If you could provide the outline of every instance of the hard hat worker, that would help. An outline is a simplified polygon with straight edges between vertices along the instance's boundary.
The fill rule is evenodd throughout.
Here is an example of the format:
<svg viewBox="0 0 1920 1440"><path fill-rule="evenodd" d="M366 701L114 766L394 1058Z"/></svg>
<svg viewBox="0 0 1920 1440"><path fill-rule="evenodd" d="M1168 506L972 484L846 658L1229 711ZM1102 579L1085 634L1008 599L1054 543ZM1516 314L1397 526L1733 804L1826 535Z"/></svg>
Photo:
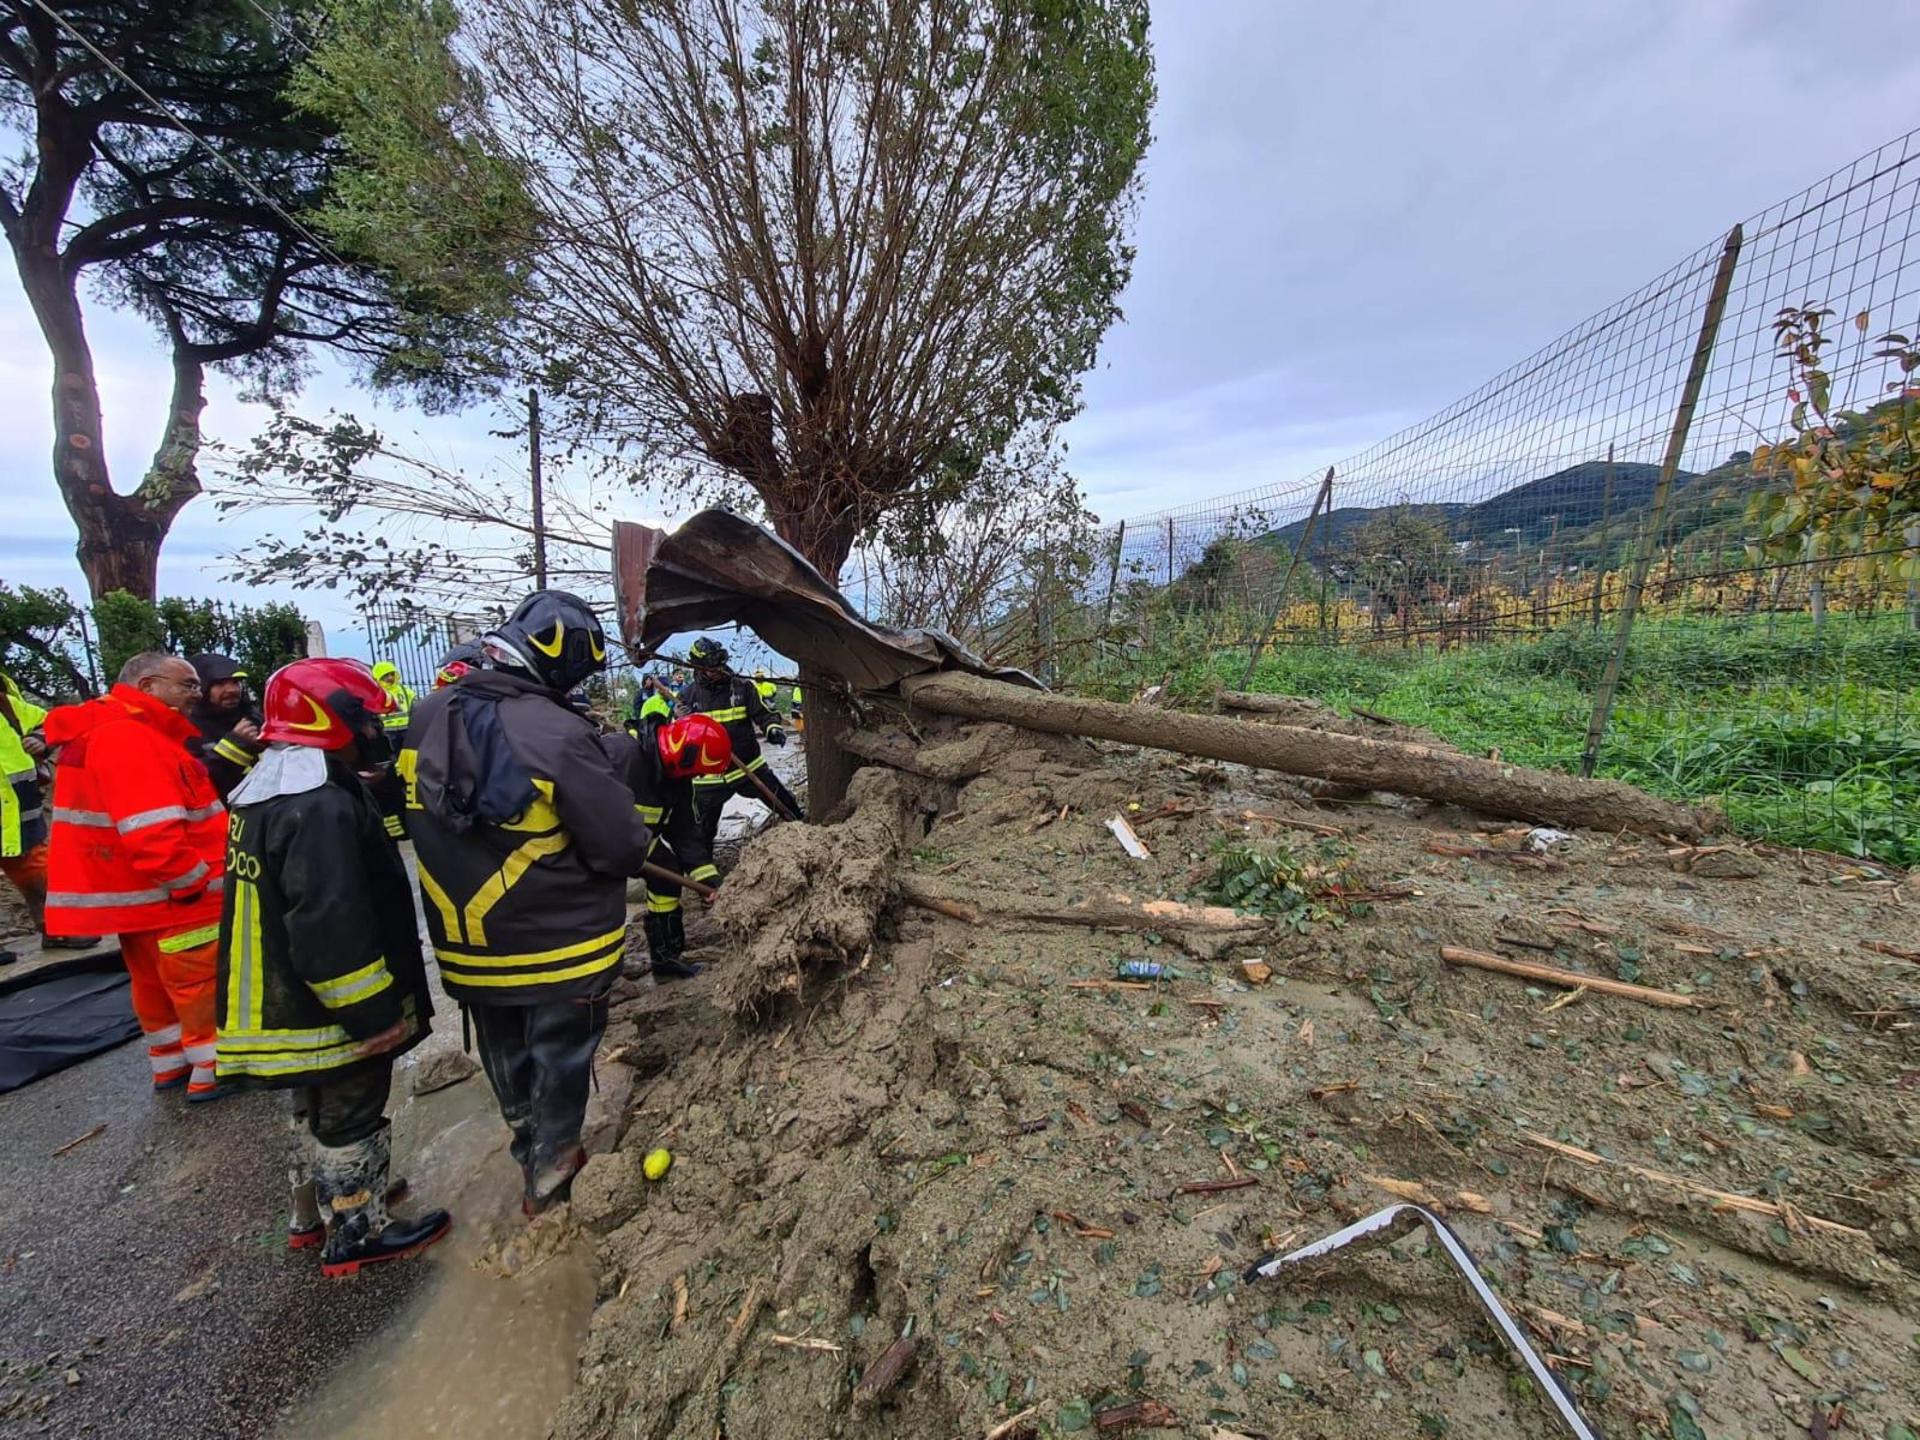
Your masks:
<svg viewBox="0 0 1920 1440"><path fill-rule="evenodd" d="M590 721L567 705L567 694L606 665L605 633L585 601L565 592L544 589L528 596L499 628L482 638L489 666L419 700L400 755L406 825L415 848L428 931L445 989L465 1010L524 1175L523 1209L531 1216L568 1197L573 1177L585 1162L582 1133L595 1053L606 1023L608 993L619 972L624 947L626 879L638 873L652 840L622 773Z"/></svg>
<svg viewBox="0 0 1920 1440"><path fill-rule="evenodd" d="M649 696L629 722L625 736L609 738L609 747L621 765L642 817L653 833L647 860L694 880L717 886L721 880L695 806L695 783L700 775L720 775L732 768L731 745L724 727L703 714L672 720L659 696ZM681 885L649 874L644 881L646 901L645 929L652 974L660 982L690 978L700 973L700 965L683 960L686 945Z"/></svg>
<svg viewBox="0 0 1920 1440"><path fill-rule="evenodd" d="M397 746L407 728L417 695L402 679L397 666L389 659L374 663L370 671L390 699L390 707L382 717L382 724ZM397 841L407 838L398 806L397 792L384 787L374 791L374 798L381 811L384 829L390 838Z"/></svg>
<svg viewBox="0 0 1920 1440"><path fill-rule="evenodd" d="M418 1253L447 1234L452 1221L443 1209L405 1220L389 1215L390 1129L385 1115L394 1060L428 1035L432 1009L410 883L364 780L391 764L393 752L382 722L392 698L359 661L313 657L293 662L270 676L265 693L264 754L230 795L225 896L219 932L221 1080L291 1092L293 1121L291 1248L321 1247L322 1273L334 1278Z"/></svg>
<svg viewBox="0 0 1920 1440"><path fill-rule="evenodd" d="M701 636L689 647L688 659L695 668L692 682L679 691L675 709L680 715L705 714L726 728L732 747L735 766L725 774L697 776L694 782L703 833L710 849L717 834L720 817L729 796L737 794L764 801L761 791L750 776L756 777L796 817L804 817L803 807L769 766L760 748L760 732L770 745L784 746L785 733L778 716L767 708L755 683L731 671L725 646Z"/></svg>
<svg viewBox="0 0 1920 1440"><path fill-rule="evenodd" d="M215 970L227 815L204 766L187 751L187 740L197 733L186 713L200 694L200 680L187 660L159 652L142 652L127 660L108 695L51 711L44 725L45 742L56 749L45 916L48 934L71 937L103 930L118 935L131 982L131 1000L146 1040L156 1090L185 1086L190 1102L218 1097L215 1068Z"/></svg>

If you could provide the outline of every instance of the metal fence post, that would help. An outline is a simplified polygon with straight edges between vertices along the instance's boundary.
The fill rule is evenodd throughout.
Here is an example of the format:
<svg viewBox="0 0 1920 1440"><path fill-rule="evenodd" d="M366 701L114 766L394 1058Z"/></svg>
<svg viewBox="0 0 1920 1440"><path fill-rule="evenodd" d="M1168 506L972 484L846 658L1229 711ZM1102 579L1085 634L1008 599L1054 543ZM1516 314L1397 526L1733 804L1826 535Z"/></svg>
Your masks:
<svg viewBox="0 0 1920 1440"><path fill-rule="evenodd" d="M1118 572L1121 564L1127 523L1122 519L1117 527L1102 625L1103 634L1110 628L1117 584Z"/></svg>
<svg viewBox="0 0 1920 1440"><path fill-rule="evenodd" d="M1276 593L1271 611L1259 635L1255 638L1239 688L1244 691L1250 684L1259 658L1286 602L1292 580L1301 559L1311 543L1317 521L1323 510L1331 511L1331 490L1335 473L1334 467L1330 466L1311 507L1299 542L1294 548L1288 567Z"/></svg>
<svg viewBox="0 0 1920 1440"><path fill-rule="evenodd" d="M1607 729L1618 684L1654 550L1662 530L1672 490L1725 309L1743 241L1743 228L1737 224L1727 236L1702 318L1701 327L1670 434L1646 524L1640 536L1612 650L1599 683L1583 749L1580 774L1587 779L1592 776Z"/></svg>
<svg viewBox="0 0 1920 1440"><path fill-rule="evenodd" d="M1174 582L1175 562L1175 523L1173 517L1169 516L1167 520L1167 585L1170 592Z"/></svg>

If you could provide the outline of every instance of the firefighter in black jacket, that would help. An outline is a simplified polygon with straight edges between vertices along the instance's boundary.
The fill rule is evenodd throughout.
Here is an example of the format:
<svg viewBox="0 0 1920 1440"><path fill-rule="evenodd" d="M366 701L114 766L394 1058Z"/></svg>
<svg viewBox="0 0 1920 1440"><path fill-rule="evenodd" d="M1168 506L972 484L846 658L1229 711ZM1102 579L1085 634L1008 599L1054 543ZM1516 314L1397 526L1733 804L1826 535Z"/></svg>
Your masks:
<svg viewBox="0 0 1920 1440"><path fill-rule="evenodd" d="M626 735L607 739L623 769L641 815L654 836L646 859L698 882L717 885L720 877L694 809L694 787L700 775L723 774L733 766L730 742L723 726L701 714L675 720L650 712L644 707L628 720ZM648 874L644 882L647 909L644 922L652 973L659 980L685 979L699 974L702 966L682 959L686 948L681 886Z"/></svg>
<svg viewBox="0 0 1920 1440"><path fill-rule="evenodd" d="M223 802L255 763L266 746L259 729L264 719L258 709L249 703L246 691L247 672L229 656L208 652L188 657L201 684L201 695L187 714L199 734L188 739L186 748L205 764L216 790Z"/></svg>
<svg viewBox="0 0 1920 1440"><path fill-rule="evenodd" d="M725 726L733 749L734 768L723 775L698 777L694 783L701 828L710 849L717 835L720 817L729 796L736 794L764 801L756 777L795 818L804 818L804 810L761 754L758 730L764 730L768 745L783 746L786 738L778 716L767 709L754 683L733 673L727 666L728 652L718 643L702 636L689 647L688 657L694 668L694 680L678 692L675 711L681 715L704 714Z"/></svg>
<svg viewBox="0 0 1920 1440"><path fill-rule="evenodd" d="M581 1139L595 1056L624 949L626 879L638 873L651 841L624 777L590 722L567 707L567 692L606 666L605 633L584 601L563 591L535 591L483 643L490 666L416 701L400 758L407 831L414 843L428 932L446 990L466 1011L526 1181L523 1207L530 1216L566 1198L585 1157Z"/></svg>
<svg viewBox="0 0 1920 1440"><path fill-rule="evenodd" d="M270 677L266 695L265 752L232 793L219 952L219 1079L294 1091L296 1149L289 1246L322 1246L322 1273L334 1277L416 1253L448 1233L451 1217L439 1209L408 1221L388 1216L390 1144L386 1108L394 1059L426 1036L432 1011L407 873L360 778L392 757L380 718L392 702L365 667L353 660L315 658L293 662Z"/></svg>

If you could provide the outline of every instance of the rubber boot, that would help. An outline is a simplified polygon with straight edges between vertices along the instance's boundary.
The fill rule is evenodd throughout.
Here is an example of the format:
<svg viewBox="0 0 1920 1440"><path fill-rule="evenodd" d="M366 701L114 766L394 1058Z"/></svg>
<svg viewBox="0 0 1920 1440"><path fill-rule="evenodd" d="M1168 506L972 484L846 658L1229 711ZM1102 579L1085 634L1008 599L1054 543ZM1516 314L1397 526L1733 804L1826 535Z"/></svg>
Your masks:
<svg viewBox="0 0 1920 1440"><path fill-rule="evenodd" d="M570 1200L573 1181L587 1162L587 1154L583 1147L575 1147L569 1153L538 1169L527 1171L522 1213L529 1219Z"/></svg>
<svg viewBox="0 0 1920 1440"><path fill-rule="evenodd" d="M389 1188L390 1132L384 1127L364 1139L342 1147L314 1146L314 1176L317 1198L332 1220L321 1260L322 1274L332 1279L349 1276L370 1265L409 1258L443 1238L451 1228L451 1218L445 1210L432 1210L415 1219L390 1219L386 1199Z"/></svg>
<svg viewBox="0 0 1920 1440"><path fill-rule="evenodd" d="M704 967L697 962L687 962L682 958L685 948L684 914L681 908L648 915L650 949L653 957L652 968L656 981L668 981L692 978L702 973ZM657 920L658 941L653 937Z"/></svg>

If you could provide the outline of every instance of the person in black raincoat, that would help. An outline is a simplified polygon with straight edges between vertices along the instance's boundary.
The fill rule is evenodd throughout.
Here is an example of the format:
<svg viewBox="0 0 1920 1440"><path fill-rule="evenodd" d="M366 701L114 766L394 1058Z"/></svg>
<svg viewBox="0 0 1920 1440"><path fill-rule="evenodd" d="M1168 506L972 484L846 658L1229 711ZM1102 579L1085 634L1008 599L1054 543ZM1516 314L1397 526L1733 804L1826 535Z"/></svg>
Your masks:
<svg viewBox="0 0 1920 1440"><path fill-rule="evenodd" d="M418 700L400 755L405 824L414 845L428 931L445 989L465 1010L524 1174L524 1210L531 1216L568 1197L573 1177L586 1162L582 1134L594 1059L625 948L627 878L638 874L652 840L624 776L592 723L567 705L567 694L606 665L605 633L585 602L563 591L537 591L482 642L490 666Z"/></svg>
<svg viewBox="0 0 1920 1440"><path fill-rule="evenodd" d="M452 1219L441 1209L407 1220L389 1215L390 1145L386 1109L394 1059L427 1036L432 1010L414 907L404 867L362 779L392 755L380 719L392 701L364 666L353 660L313 658L294 662L269 678L262 755L229 797L228 846L219 947L219 1080L292 1091L296 1142L290 1247L322 1247L322 1273L335 1277L417 1253L446 1235Z"/></svg>

